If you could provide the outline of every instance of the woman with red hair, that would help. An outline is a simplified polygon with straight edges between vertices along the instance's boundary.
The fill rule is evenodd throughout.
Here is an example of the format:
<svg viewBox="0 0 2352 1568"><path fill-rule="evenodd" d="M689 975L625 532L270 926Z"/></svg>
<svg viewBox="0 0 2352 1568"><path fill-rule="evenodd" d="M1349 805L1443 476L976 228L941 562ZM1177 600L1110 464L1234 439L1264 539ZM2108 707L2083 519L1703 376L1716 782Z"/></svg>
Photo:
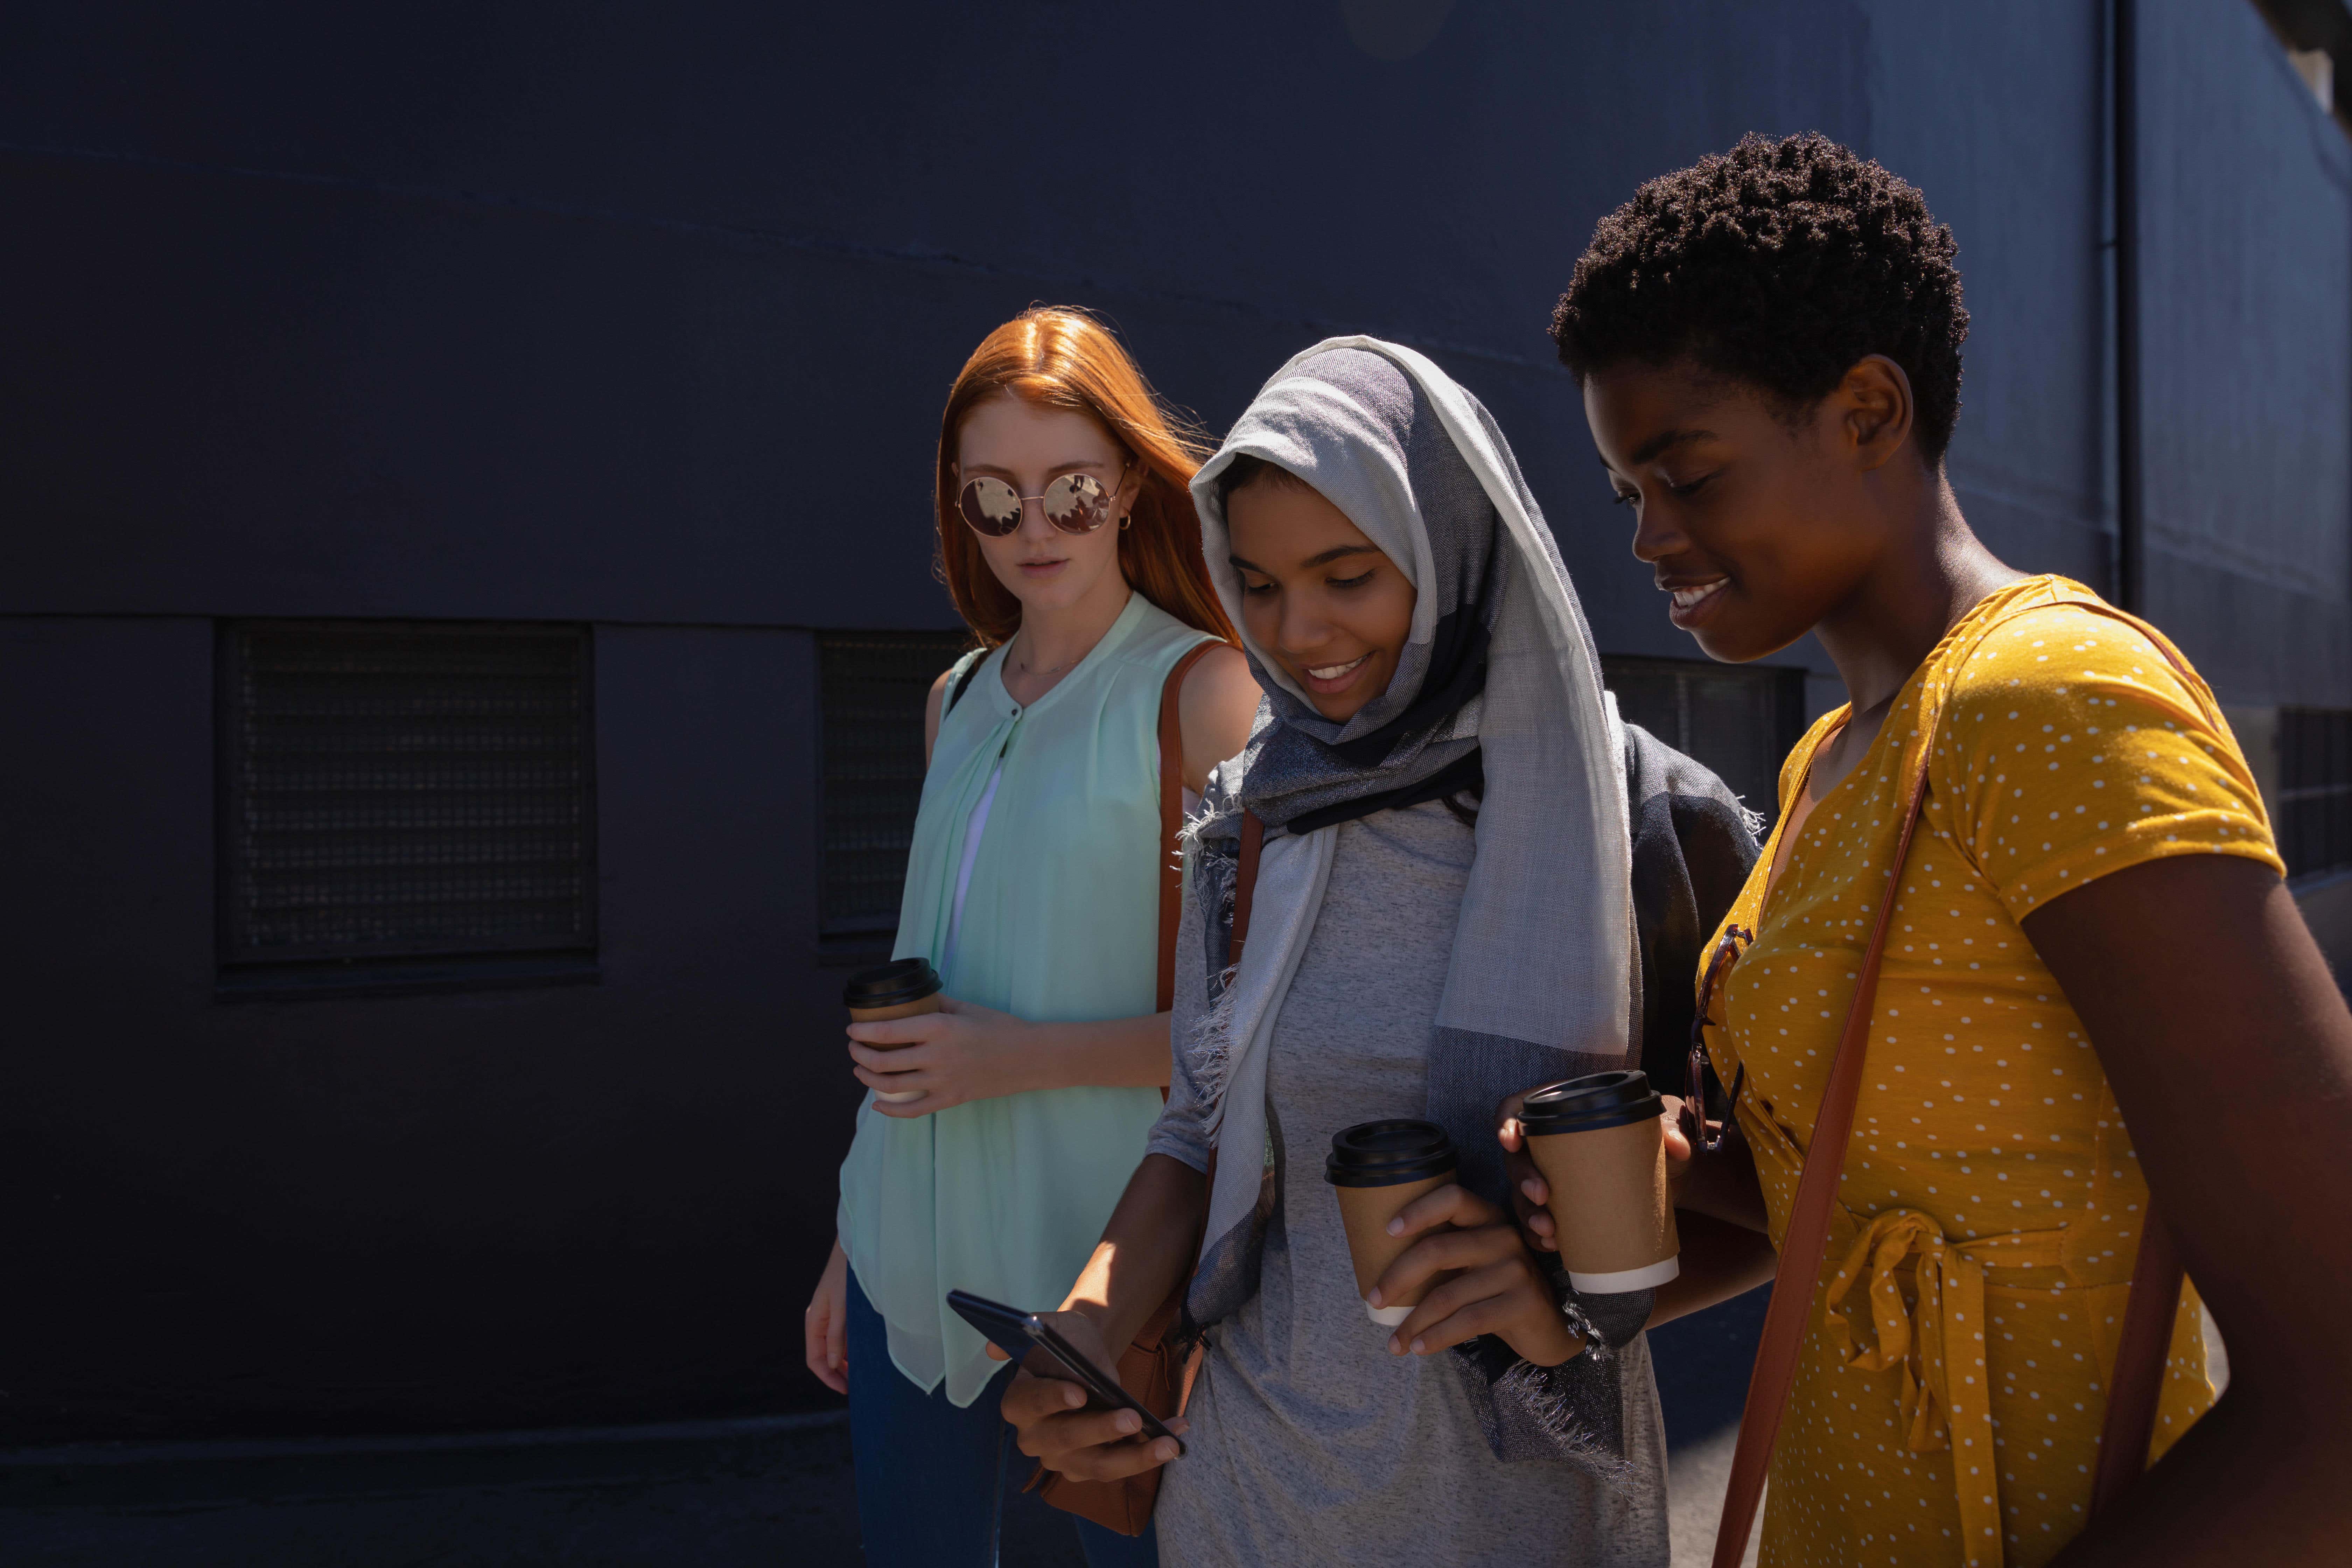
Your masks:
<svg viewBox="0 0 2352 1568"><path fill-rule="evenodd" d="M1205 570L1189 482L1204 451L1198 436L1155 396L1116 339L1084 312L1037 307L990 333L959 375L942 416L935 493L941 575L981 646L940 677L927 709L928 764L893 956L928 958L950 997L940 1013L849 1027L855 1075L872 1090L842 1174L836 1242L805 1317L805 1355L812 1373L850 1398L861 1525L868 1562L883 1564L993 1564L1009 1436L992 1385L1006 1370L943 1301L952 1288L1028 1307L1057 1304L1085 1263L1160 1114L1171 1064L1160 955L1164 700L1181 742L1173 771L1189 795L1245 742L1260 696ZM1156 1563L1154 1538L1126 1539L1080 1521L1081 1541L1093 1565Z"/></svg>

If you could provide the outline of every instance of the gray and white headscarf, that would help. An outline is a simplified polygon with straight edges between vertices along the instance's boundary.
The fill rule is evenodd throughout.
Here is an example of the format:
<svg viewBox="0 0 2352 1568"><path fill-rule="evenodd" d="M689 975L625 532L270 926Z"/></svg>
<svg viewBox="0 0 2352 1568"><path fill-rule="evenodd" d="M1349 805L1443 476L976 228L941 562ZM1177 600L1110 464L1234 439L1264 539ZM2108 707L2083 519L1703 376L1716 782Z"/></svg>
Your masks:
<svg viewBox="0 0 2352 1568"><path fill-rule="evenodd" d="M1420 353L1376 339L1328 339L1294 358L1266 384L1192 484L1210 573L1235 625L1245 625L1217 476L1244 453L1288 469L1338 506L1416 585L1413 626L1387 691L1342 725L1328 721L1244 630L1244 645L1266 699L1245 752L1216 771L1192 830L1192 886L1205 925L1211 1008L1178 1063L1221 1150L1190 1308L1197 1323L1216 1321L1255 1289L1270 1034L1322 904L1340 821L1483 782L1472 866L1459 913L1428 1067L1428 1115L1454 1133L1466 1185L1507 1202L1494 1112L1503 1096L1548 1080L1627 1064L1634 974L1624 751L1588 627L1554 542L1502 434L1480 402ZM1243 961L1228 967L1235 850L1245 808L1267 824ZM1648 1314L1649 1295L1613 1300L1603 1340L1622 1344Z"/></svg>
<svg viewBox="0 0 2352 1568"><path fill-rule="evenodd" d="M1244 451L1274 463L1314 485L1391 556L1417 591L1412 629L1388 688L1347 721L1328 721L1282 670L1249 644L1253 669L1267 695L1271 723L1255 735L1246 758L1245 805L1270 826L1301 832L1479 784L1481 722L1493 629L1512 579L1511 556L1496 510L1431 405L1396 363L1364 349L1339 349L1316 355L1310 373L1293 374L1279 398L1262 393L1195 489L1210 543L1210 572L1230 607L1239 595L1214 477Z"/></svg>

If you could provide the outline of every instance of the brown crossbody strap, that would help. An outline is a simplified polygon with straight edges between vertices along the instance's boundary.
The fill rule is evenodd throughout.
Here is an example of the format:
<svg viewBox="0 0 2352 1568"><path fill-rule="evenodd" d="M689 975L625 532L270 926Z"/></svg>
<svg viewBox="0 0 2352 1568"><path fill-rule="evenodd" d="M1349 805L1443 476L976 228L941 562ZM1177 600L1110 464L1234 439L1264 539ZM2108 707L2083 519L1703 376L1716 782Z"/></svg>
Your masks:
<svg viewBox="0 0 2352 1568"><path fill-rule="evenodd" d="M2147 1206L2114 1369L2109 1381L2109 1397L2093 1487L2091 1511L2095 1515L2119 1497L2146 1470L2185 1270L2168 1227L2152 1202Z"/></svg>
<svg viewBox="0 0 2352 1568"><path fill-rule="evenodd" d="M1190 670L1212 649L1223 644L1205 640L1184 654L1171 669L1163 687L1158 719L1160 845L1156 1012L1169 1012L1173 1005L1175 949L1181 911L1181 806L1183 745L1181 715L1181 688Z"/></svg>
<svg viewBox="0 0 2352 1568"><path fill-rule="evenodd" d="M1249 930L1255 881L1265 837L1265 824L1252 812L1244 811L1240 834L1234 911L1231 922L1227 963L1237 971Z"/></svg>
<svg viewBox="0 0 2352 1568"><path fill-rule="evenodd" d="M1924 800L1931 744L1923 744L1911 778L1895 859L1821 1103L1782 1243L1769 1301L1742 1417L1713 1560L1715 1568L1738 1568L1742 1561L1805 1335L1813 1289L1826 1252L1829 1226L1861 1081L1871 1006L1901 873Z"/></svg>
<svg viewBox="0 0 2352 1568"><path fill-rule="evenodd" d="M1189 1269L1118 1357L1118 1375L1124 1389L1163 1419L1182 1414L1200 1362L1198 1342L1179 1341L1190 1277ZM1178 704L1181 683L1190 668L1214 644L1205 643L1191 651L1171 669L1163 691L1160 722L1162 850L1160 916L1159 1011L1167 1012L1172 1005L1175 943L1181 910L1181 868L1180 856L1181 735ZM1048 1469L1041 1460L1024 1489L1035 1489L1046 1503L1122 1534L1137 1536L1149 1528L1162 1475L1158 1468L1110 1481L1079 1481ZM1254 887L1263 828L1253 816L1244 821L1234 939L1235 953L1246 931L1247 905ZM1217 1156L1212 1150L1206 1177L1213 1187Z"/></svg>
<svg viewBox="0 0 2352 1568"><path fill-rule="evenodd" d="M1832 1063L1790 1215L1741 1423L1713 1557L1714 1568L1739 1568L1759 1503L1773 1447L1795 1377L1822 1265L1867 1051L1867 1034L1885 945L1907 853L1923 808L1934 742L1924 736L1908 784L1904 820L1893 865ZM2092 1500L2094 1513L2126 1489L2146 1466L2184 1270L2153 1203L2148 1205L2113 1373Z"/></svg>

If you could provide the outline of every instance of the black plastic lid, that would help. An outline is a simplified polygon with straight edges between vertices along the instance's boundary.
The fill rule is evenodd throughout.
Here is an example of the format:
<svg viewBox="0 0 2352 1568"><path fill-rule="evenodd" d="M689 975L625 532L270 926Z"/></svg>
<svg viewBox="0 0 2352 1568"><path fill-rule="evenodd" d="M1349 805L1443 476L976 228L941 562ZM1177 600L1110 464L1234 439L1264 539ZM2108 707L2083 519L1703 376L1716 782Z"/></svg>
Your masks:
<svg viewBox="0 0 2352 1568"><path fill-rule="evenodd" d="M1526 1097L1520 1115L1523 1131L1531 1137L1609 1129L1660 1116L1664 1103L1641 1069L1611 1071L1557 1082L1534 1090Z"/></svg>
<svg viewBox="0 0 2352 1568"><path fill-rule="evenodd" d="M846 982L844 992L845 1006L858 1010L875 1010L905 1005L936 994L943 987L941 980L926 959L919 956L901 959L853 974Z"/></svg>
<svg viewBox="0 0 2352 1568"><path fill-rule="evenodd" d="M1401 1184L1450 1173L1456 1168L1456 1154L1450 1136L1443 1127L1428 1121L1396 1119L1360 1123L1335 1133L1326 1167L1327 1179L1334 1184L1364 1187Z"/></svg>

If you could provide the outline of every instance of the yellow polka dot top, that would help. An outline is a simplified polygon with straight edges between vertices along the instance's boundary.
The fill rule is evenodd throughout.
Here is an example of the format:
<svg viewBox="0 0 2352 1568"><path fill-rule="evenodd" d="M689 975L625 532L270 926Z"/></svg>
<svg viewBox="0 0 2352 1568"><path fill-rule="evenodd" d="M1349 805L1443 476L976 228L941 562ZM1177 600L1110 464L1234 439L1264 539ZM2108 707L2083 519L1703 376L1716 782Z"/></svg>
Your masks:
<svg viewBox="0 0 2352 1568"><path fill-rule="evenodd" d="M1895 853L1916 748L1931 747L1925 808L1898 889L1868 1036L1869 1054L1800 1371L1774 1454L1760 1559L1763 1564L2040 1564L2081 1530L2147 1190L2095 1051L2019 924L2039 906L2108 872L2168 855L2239 855L2281 869L2256 786L2209 689L2151 629L2111 611L2078 583L2043 575L2014 583L1977 605L1915 671L1860 765L1813 808L1768 900L1777 831L1727 921L1756 934L1722 984L1709 1045L1723 1082L1746 1069L1738 1118L1755 1152L1776 1244L1783 1234L1823 1087ZM2194 1289L2185 1291L2153 1452L2168 1446L2211 1402ZM1845 721L1843 708L1817 722L1786 762L1779 787L1783 822L1818 746Z"/></svg>

